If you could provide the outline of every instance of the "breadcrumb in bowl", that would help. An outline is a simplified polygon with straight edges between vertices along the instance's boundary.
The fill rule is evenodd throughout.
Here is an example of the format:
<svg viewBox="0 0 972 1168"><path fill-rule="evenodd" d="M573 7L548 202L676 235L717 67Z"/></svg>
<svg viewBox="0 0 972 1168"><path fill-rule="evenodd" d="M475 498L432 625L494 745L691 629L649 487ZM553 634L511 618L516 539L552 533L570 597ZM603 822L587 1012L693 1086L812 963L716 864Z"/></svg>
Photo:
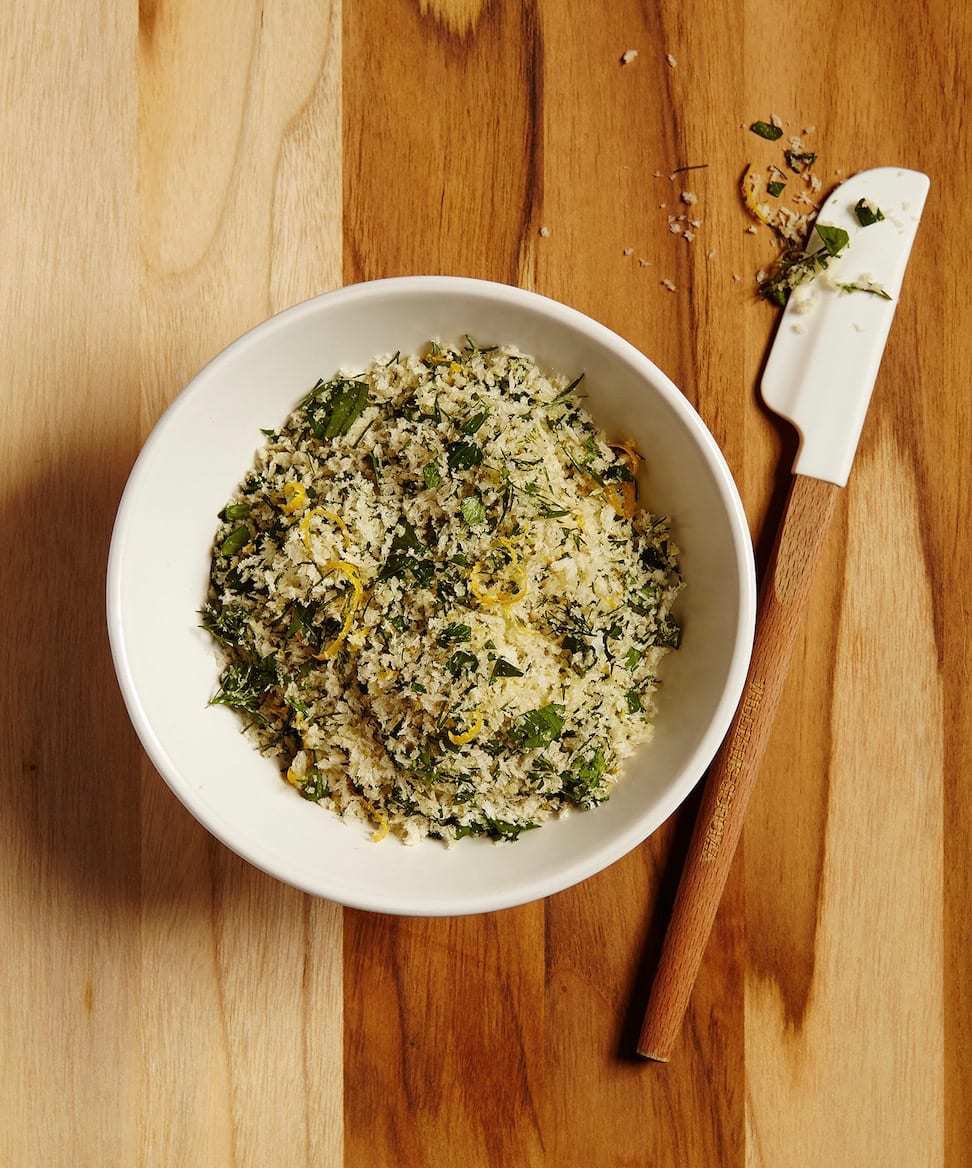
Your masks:
<svg viewBox="0 0 972 1168"><path fill-rule="evenodd" d="M119 508L108 565L108 625L119 682L136 730L160 773L187 807L212 833L256 866L306 891L363 909L418 915L450 915L499 909L551 894L600 870L639 843L670 814L702 774L729 724L749 662L755 605L753 562L745 516L726 464L700 419L671 383L645 357L611 331L562 304L507 286L457 278L416 277L352 286L292 308L254 329L213 360L175 401L154 430L137 461ZM638 483L653 511L673 515L680 569L691 583L675 607L683 626L682 643L659 667L654 736L632 752L609 799L594 810L560 815L511 844L469 838L452 848L424 838L411 847L371 840L394 827L378 814L368 823L346 823L299 797L311 759L292 754L283 783L277 761L253 750L234 711L208 708L214 677L213 644L192 618L206 592L213 527L260 440L259 428L276 426L319 375L341 368L360 373L378 353L418 354L429 337L458 338L468 332L482 343L497 339L533 355L541 369L585 371L586 407L603 434L623 438L646 459ZM310 521L310 543L323 563L357 564L338 524L319 514ZM352 576L334 568L342 598L314 651L322 653L343 627L355 591ZM459 739L477 727L472 710L448 730ZM356 525L324 500L307 502L339 515L353 538ZM281 496L281 510L300 496L292 489ZM495 576L484 573L481 588L496 589ZM286 516L299 533L301 508Z"/></svg>

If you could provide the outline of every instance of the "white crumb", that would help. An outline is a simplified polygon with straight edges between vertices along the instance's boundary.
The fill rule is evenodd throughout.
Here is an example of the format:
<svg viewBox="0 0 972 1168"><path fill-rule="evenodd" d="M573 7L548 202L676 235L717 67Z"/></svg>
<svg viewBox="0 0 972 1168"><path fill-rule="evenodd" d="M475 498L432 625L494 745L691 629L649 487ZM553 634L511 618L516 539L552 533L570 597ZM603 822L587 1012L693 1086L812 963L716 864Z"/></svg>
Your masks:
<svg viewBox="0 0 972 1168"><path fill-rule="evenodd" d="M771 113L770 118L770 123L775 127L781 129L783 128L784 124L781 118L775 113Z"/></svg>
<svg viewBox="0 0 972 1168"><path fill-rule="evenodd" d="M690 206L696 204L698 201L698 197L695 193L688 191L681 191L680 198L683 203Z"/></svg>
<svg viewBox="0 0 972 1168"><path fill-rule="evenodd" d="M668 64L671 68L675 68L677 65L677 60L673 54L667 52L666 56L666 60Z"/></svg>
<svg viewBox="0 0 972 1168"><path fill-rule="evenodd" d="M636 59L638 55L638 50L634 49L626 49L620 59L622 65L627 65Z"/></svg>
<svg viewBox="0 0 972 1168"><path fill-rule="evenodd" d="M689 219L689 222L692 227L697 229L702 226L703 220L701 219Z"/></svg>
<svg viewBox="0 0 972 1168"><path fill-rule="evenodd" d="M731 278L733 282L741 282L742 278L739 274L733 273Z"/></svg>
<svg viewBox="0 0 972 1168"><path fill-rule="evenodd" d="M540 237L546 238L550 236L551 232L550 228L545 225L540 227L538 233Z"/></svg>
<svg viewBox="0 0 972 1168"><path fill-rule="evenodd" d="M676 286L671 279L665 278L660 281L661 286L662 286L667 290L674 293L676 290Z"/></svg>
<svg viewBox="0 0 972 1168"><path fill-rule="evenodd" d="M644 268L650 266L650 261L643 258L639 258L638 262L640 267Z"/></svg>
<svg viewBox="0 0 972 1168"><path fill-rule="evenodd" d="M668 230L673 234L681 234L683 230L683 225L672 217L669 217Z"/></svg>
<svg viewBox="0 0 972 1168"><path fill-rule="evenodd" d="M661 172L662 171L657 170L653 172L653 177L660 178L664 178L669 177Z"/></svg>
<svg viewBox="0 0 972 1168"><path fill-rule="evenodd" d="M623 256L630 257L633 253L633 248L629 247L625 247L622 252Z"/></svg>
<svg viewBox="0 0 972 1168"><path fill-rule="evenodd" d="M802 134L809 135L815 133L816 127L814 126L809 126L802 129Z"/></svg>
<svg viewBox="0 0 972 1168"><path fill-rule="evenodd" d="M757 233L757 227L754 225L749 225L745 230L747 234L756 235Z"/></svg>
<svg viewBox="0 0 972 1168"><path fill-rule="evenodd" d="M695 236L695 232L687 228L683 233L683 237L686 241L690 243L694 241Z"/></svg>

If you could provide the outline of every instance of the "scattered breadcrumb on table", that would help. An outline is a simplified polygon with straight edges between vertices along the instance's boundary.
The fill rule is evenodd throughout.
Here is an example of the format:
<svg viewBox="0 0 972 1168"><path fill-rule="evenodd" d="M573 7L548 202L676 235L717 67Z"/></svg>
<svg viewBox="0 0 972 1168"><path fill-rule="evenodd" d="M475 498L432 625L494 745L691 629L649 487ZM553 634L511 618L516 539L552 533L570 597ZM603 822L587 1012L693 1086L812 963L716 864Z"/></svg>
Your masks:
<svg viewBox="0 0 972 1168"><path fill-rule="evenodd" d="M634 249L631 247L625 247L622 252L623 256L630 257L633 253Z"/></svg>
<svg viewBox="0 0 972 1168"><path fill-rule="evenodd" d="M549 226L544 225L539 228L538 233L540 237L546 238L550 236L551 232Z"/></svg>
<svg viewBox="0 0 972 1168"><path fill-rule="evenodd" d="M671 279L665 278L660 281L661 286L667 290L673 293L676 291L676 285Z"/></svg>
<svg viewBox="0 0 972 1168"><path fill-rule="evenodd" d="M678 62L674 55L670 53L666 53L666 60L668 64L671 68L675 68Z"/></svg>
<svg viewBox="0 0 972 1168"><path fill-rule="evenodd" d="M622 65L627 65L636 59L638 55L638 50L634 49L627 49L621 56L620 61Z"/></svg>

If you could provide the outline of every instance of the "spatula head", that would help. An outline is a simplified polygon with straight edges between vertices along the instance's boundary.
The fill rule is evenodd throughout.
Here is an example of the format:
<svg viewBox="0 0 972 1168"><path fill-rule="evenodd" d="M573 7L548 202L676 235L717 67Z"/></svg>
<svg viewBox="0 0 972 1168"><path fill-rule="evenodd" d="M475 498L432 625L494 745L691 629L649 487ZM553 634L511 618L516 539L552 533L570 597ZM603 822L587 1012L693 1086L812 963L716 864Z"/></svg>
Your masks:
<svg viewBox="0 0 972 1168"><path fill-rule="evenodd" d="M860 172L839 186L824 203L816 222L845 228L851 239L848 247L812 285L794 291L784 312L762 377L761 390L766 405L795 425L802 440L793 470L843 486L847 481L901 289L903 278L930 184L926 174L890 167ZM862 198L882 212L884 219L862 228L854 208ZM864 282L884 290L891 300L873 292L842 292L836 285Z"/></svg>

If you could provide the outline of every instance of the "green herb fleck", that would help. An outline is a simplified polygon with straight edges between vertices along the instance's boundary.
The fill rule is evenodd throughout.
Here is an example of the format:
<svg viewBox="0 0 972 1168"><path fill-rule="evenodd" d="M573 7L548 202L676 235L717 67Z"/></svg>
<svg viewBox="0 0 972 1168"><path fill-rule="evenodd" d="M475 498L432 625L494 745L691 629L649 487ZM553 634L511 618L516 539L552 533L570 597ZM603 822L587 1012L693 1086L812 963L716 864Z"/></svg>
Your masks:
<svg viewBox="0 0 972 1168"><path fill-rule="evenodd" d="M568 798L578 806L590 807L601 801L604 796L600 793L600 786L607 764L602 747L598 746L591 755L578 761L567 771L562 774L563 789Z"/></svg>
<svg viewBox="0 0 972 1168"><path fill-rule="evenodd" d="M425 484L428 489L434 489L441 484L441 473L436 462L429 462L423 468L423 477Z"/></svg>
<svg viewBox="0 0 972 1168"><path fill-rule="evenodd" d="M494 664L491 676L491 680L501 677L520 677L524 676L524 672L502 657L498 657Z"/></svg>
<svg viewBox="0 0 972 1168"><path fill-rule="evenodd" d="M337 379L328 383L319 382L302 404L316 438L323 441L347 434L368 403L368 383Z"/></svg>
<svg viewBox="0 0 972 1168"><path fill-rule="evenodd" d="M759 286L759 292L762 297L781 307L786 305L793 288L810 281L827 268L831 259L837 257L849 243L849 235L844 229L830 225L818 224L813 231L820 242L820 247L811 246L806 252L794 249L782 254L771 276Z"/></svg>
<svg viewBox="0 0 972 1168"><path fill-rule="evenodd" d="M272 658L267 658L260 661L230 664L222 673L218 691L210 700L209 705L223 705L241 711L256 714L266 694L278 680L276 665Z"/></svg>
<svg viewBox="0 0 972 1168"><path fill-rule="evenodd" d="M535 710L526 712L518 720L512 731L513 739L521 749L527 750L544 748L560 737L565 723L565 706L553 703Z"/></svg>
<svg viewBox="0 0 972 1168"><path fill-rule="evenodd" d="M251 508L249 504L246 503L228 504L220 514L220 518L233 521L243 519L249 516Z"/></svg>
<svg viewBox="0 0 972 1168"><path fill-rule="evenodd" d="M235 528L224 540L220 547L219 554L225 558L236 554L249 542L251 535L249 527L244 524Z"/></svg>
<svg viewBox="0 0 972 1168"><path fill-rule="evenodd" d="M484 523L486 516L486 512L482 502L477 496L471 495L464 499L460 505L460 509L464 519L470 527L474 527Z"/></svg>
<svg viewBox="0 0 972 1168"><path fill-rule="evenodd" d="M473 671L478 669L479 661L477 656L464 650L457 650L449 659L445 665L452 678L457 678L467 671Z"/></svg>
<svg viewBox="0 0 972 1168"><path fill-rule="evenodd" d="M237 605L221 605L210 602L200 612L202 627L208 631L213 638L225 645L239 645L248 629L248 619L246 609Z"/></svg>
<svg viewBox="0 0 972 1168"><path fill-rule="evenodd" d="M434 561L421 555L428 550L419 538L414 528L404 514L399 521L387 558L379 574L379 579L403 578L410 573L415 581L422 585L427 585L434 574Z"/></svg>
<svg viewBox="0 0 972 1168"><path fill-rule="evenodd" d="M467 469L480 465L483 460L483 452L477 443L460 440L449 444L447 451L447 460L450 470Z"/></svg>
<svg viewBox="0 0 972 1168"><path fill-rule="evenodd" d="M330 794L324 775L315 768L310 771L305 779L297 788L301 797L310 801L318 801Z"/></svg>
<svg viewBox="0 0 972 1168"><path fill-rule="evenodd" d="M832 225L818 224L814 227L816 233L823 243L825 249L830 257L837 257L849 242L849 234L845 229Z"/></svg>
<svg viewBox="0 0 972 1168"><path fill-rule="evenodd" d="M461 434L468 436L474 435L481 427L486 420L489 411L481 411L469 417L459 425L458 429Z"/></svg>
<svg viewBox="0 0 972 1168"><path fill-rule="evenodd" d="M855 214L861 227L866 227L885 219L885 217L881 209L866 199L862 197L857 203L854 208Z"/></svg>
<svg viewBox="0 0 972 1168"><path fill-rule="evenodd" d="M769 141L775 141L782 137L783 132L781 128L769 122L758 120L750 125L751 132Z"/></svg>
<svg viewBox="0 0 972 1168"><path fill-rule="evenodd" d="M463 642L468 642L471 638L471 630L470 626L459 622L449 623L438 635L438 643L443 646L446 646Z"/></svg>
<svg viewBox="0 0 972 1168"><path fill-rule="evenodd" d="M773 197L779 197L785 189L786 183L778 181L772 181L767 184L767 193Z"/></svg>
<svg viewBox="0 0 972 1168"><path fill-rule="evenodd" d="M639 692L637 689L633 688L627 691L626 696L626 701L628 712L632 714L641 712L643 708Z"/></svg>
<svg viewBox="0 0 972 1168"><path fill-rule="evenodd" d="M627 652L624 661L626 669L632 671L636 668L642 658L642 651L632 646Z"/></svg>
<svg viewBox="0 0 972 1168"><path fill-rule="evenodd" d="M816 154L811 152L807 152L790 149L784 150L784 156L786 163L793 172L799 174L803 173L811 167L816 162Z"/></svg>
<svg viewBox="0 0 972 1168"><path fill-rule="evenodd" d="M859 292L875 295L887 301L892 301L892 297L885 289L874 283L857 281L859 282L837 283L837 287L843 294Z"/></svg>

